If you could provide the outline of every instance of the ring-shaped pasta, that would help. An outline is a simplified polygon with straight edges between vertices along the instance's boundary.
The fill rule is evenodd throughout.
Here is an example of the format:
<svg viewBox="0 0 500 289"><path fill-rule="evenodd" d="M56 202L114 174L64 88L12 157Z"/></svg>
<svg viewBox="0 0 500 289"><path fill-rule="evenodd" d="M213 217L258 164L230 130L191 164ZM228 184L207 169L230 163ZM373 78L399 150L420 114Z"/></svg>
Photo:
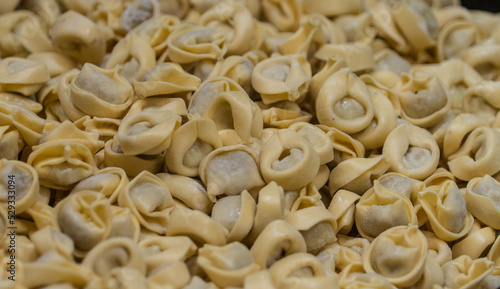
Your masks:
<svg viewBox="0 0 500 289"><path fill-rule="evenodd" d="M320 124L336 128L346 133L356 133L361 131L369 125L375 115L373 102L371 94L365 84L348 69L344 68L336 72L326 79L318 93L315 105L317 117Z"/></svg>
<svg viewBox="0 0 500 289"><path fill-rule="evenodd" d="M400 226L394 227L385 231L375 238L363 255L363 266L367 273L378 273L385 277L395 286L410 286L416 283L420 278L424 271L428 245L425 237L415 224L409 226Z"/></svg>
<svg viewBox="0 0 500 289"><path fill-rule="evenodd" d="M286 190L292 190L299 189L306 185L314 179L319 169L320 163L320 159L318 154L311 144L296 132L289 129L280 130L267 141L260 153L260 168L264 179L267 183L274 181Z"/></svg>
<svg viewBox="0 0 500 289"><path fill-rule="evenodd" d="M389 171L397 172L418 180L422 180L429 176L437 167L439 161L440 151L438 146L432 135L425 129L409 124L400 124L389 134L383 147L383 154L390 159L390 166Z"/></svg>

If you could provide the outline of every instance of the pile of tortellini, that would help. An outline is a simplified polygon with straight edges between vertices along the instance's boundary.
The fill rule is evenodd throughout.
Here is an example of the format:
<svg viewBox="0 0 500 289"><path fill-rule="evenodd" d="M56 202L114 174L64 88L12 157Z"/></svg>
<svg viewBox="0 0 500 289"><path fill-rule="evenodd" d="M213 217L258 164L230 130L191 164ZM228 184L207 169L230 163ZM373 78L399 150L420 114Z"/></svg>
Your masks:
<svg viewBox="0 0 500 289"><path fill-rule="evenodd" d="M452 0L4 0L0 4L0 208L0 289L155 289L406 288L421 289L496 288L500 283L500 15L467 10ZM16 281L8 280L9 245L8 190L12 175L15 183Z"/></svg>

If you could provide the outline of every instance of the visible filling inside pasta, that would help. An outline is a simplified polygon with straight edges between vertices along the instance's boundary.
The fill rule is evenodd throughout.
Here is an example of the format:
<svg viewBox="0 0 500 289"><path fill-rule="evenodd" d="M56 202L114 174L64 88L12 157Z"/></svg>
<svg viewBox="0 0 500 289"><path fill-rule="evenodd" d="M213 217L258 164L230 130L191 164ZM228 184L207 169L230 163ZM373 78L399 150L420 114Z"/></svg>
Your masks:
<svg viewBox="0 0 500 289"><path fill-rule="evenodd" d="M229 230L233 228L239 217L241 212L241 205L242 199L240 194L235 196L228 196L221 199L217 201L213 207L211 217L220 224Z"/></svg>
<svg viewBox="0 0 500 289"><path fill-rule="evenodd" d="M428 164L428 163L432 158L432 153L428 149L412 146L410 146L407 151L403 156L402 159L402 163L406 168L411 169L417 169L422 167Z"/></svg>
<svg viewBox="0 0 500 289"><path fill-rule="evenodd" d="M161 207L165 203L166 197L166 193L165 189L157 185L147 182L138 182L130 191L130 196L133 200L135 205L140 212L144 214L150 213Z"/></svg>
<svg viewBox="0 0 500 289"><path fill-rule="evenodd" d="M336 115L342 119L351 120L365 116L365 109L362 104L361 104L355 99L351 97L347 96L336 102L333 109Z"/></svg>
<svg viewBox="0 0 500 289"><path fill-rule="evenodd" d="M498 210L500 210L500 186L495 182L493 178L481 178L483 179L479 182L477 184L472 190L473 193L487 197L491 199L494 203Z"/></svg>
<svg viewBox="0 0 500 289"><path fill-rule="evenodd" d="M150 122L146 121L143 121L135 123L129 127L129 134L132 135L136 135L141 134L150 130L153 126Z"/></svg>
<svg viewBox="0 0 500 289"><path fill-rule="evenodd" d="M83 90L87 91L91 93L101 99L112 104L123 104L127 99L129 95L129 89L127 86L118 84L115 80L91 67L90 65L84 65L81 71L76 80L76 85Z"/></svg>
<svg viewBox="0 0 500 289"><path fill-rule="evenodd" d="M391 240L384 240L376 245L373 249L371 259L372 266L376 272L390 278L394 278L403 276L407 274L412 270L416 260L418 260L419 252L419 248L410 248L396 244ZM408 262L409 260L413 260L413 262Z"/></svg>
<svg viewBox="0 0 500 289"><path fill-rule="evenodd" d="M277 261L286 255L286 251L290 248L291 244L289 240L284 240L284 241L277 245L270 253L266 261L266 266L269 267Z"/></svg>
<svg viewBox="0 0 500 289"><path fill-rule="evenodd" d="M115 247L107 250L103 251L101 256L96 259L93 265L93 271L103 276L108 276L111 274L111 270L118 267L122 267L128 263L129 257L129 253L125 248L121 247Z"/></svg>
<svg viewBox="0 0 500 289"><path fill-rule="evenodd" d="M9 200L8 197L9 196L8 191L15 191L15 201L18 202L22 200L29 191L31 186L33 185L33 178L31 174L18 165L12 163L8 163L5 167L3 167L0 173L0 201L5 202L5 203ZM15 176L14 181L14 189L9 189L9 176ZM12 188L12 184L10 187Z"/></svg>
<svg viewBox="0 0 500 289"><path fill-rule="evenodd" d="M422 118L428 116L444 107L446 105L447 97L442 93L439 94L435 92L428 90L420 90L410 97L404 98L402 100L402 105L404 109L406 114L410 117L415 118Z"/></svg>
<svg viewBox="0 0 500 289"><path fill-rule="evenodd" d="M212 151L214 150L214 147L210 144L198 138L197 138L193 145L192 145L186 153L183 159L183 163L185 166L194 168L198 167L204 157Z"/></svg>
<svg viewBox="0 0 500 289"><path fill-rule="evenodd" d="M301 232L303 237L306 242L309 251L314 251L322 247L327 244L334 242L336 238L335 233L331 224L326 221L322 221L310 228L309 230Z"/></svg>
<svg viewBox="0 0 500 289"><path fill-rule="evenodd" d="M214 114L211 118L215 123L216 124L218 129L220 130L227 129L234 129L234 122L232 113L232 109L229 103L225 101L224 101L220 103L219 103Z"/></svg>
<svg viewBox="0 0 500 289"><path fill-rule="evenodd" d="M302 150L295 148L291 148L293 149L284 149L278 160L273 161L272 165L271 166L273 170L279 171L283 171L291 168L302 160L303 156L303 154Z"/></svg>
<svg viewBox="0 0 500 289"><path fill-rule="evenodd" d="M265 77L272 79L274 79L280 81L285 82L288 76L291 71L291 67L289 65L279 64L275 64L270 67L263 70L262 73Z"/></svg>

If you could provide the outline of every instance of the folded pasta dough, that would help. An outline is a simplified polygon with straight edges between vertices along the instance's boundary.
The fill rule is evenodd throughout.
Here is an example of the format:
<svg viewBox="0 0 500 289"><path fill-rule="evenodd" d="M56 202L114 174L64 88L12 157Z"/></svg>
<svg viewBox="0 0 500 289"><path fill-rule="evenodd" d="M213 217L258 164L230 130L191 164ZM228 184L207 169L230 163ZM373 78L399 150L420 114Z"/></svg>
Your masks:
<svg viewBox="0 0 500 289"><path fill-rule="evenodd" d="M132 114L145 111L164 111L168 110L172 111L178 115L183 116L187 115L187 111L186 104L184 100L180 98L175 98L153 97L149 97L144 99L139 99L134 102L125 116L126 117Z"/></svg>
<svg viewBox="0 0 500 289"><path fill-rule="evenodd" d="M261 112L257 105L253 103L241 86L233 80L226 77L213 77L203 82L191 98L189 102L188 113L193 114L198 114L203 117L211 119L214 121L220 134L228 133L232 134L236 133L242 140L247 140L251 137L260 137L263 127L263 122Z"/></svg>
<svg viewBox="0 0 500 289"><path fill-rule="evenodd" d="M394 227L385 231L376 238L374 240L363 255L363 265L367 273L378 273L385 277L395 286L410 286L416 283L420 278L424 271L428 245L424 235L414 224L409 226L400 226Z"/></svg>
<svg viewBox="0 0 500 289"><path fill-rule="evenodd" d="M303 278L305 279L325 276L324 270L319 260L312 255L307 253L298 252L284 257L273 264L269 269L273 282L277 288L292 288L300 284L299 280ZM334 287L335 289L335 283L329 285ZM313 288L312 286L306 288Z"/></svg>
<svg viewBox="0 0 500 289"><path fill-rule="evenodd" d="M218 62L214 67L209 76L210 77L222 76L227 77L237 82L245 91L250 97L254 97L254 92L251 81L252 77L252 73L255 65L249 57L245 54L244 56L234 55L228 56L223 60Z"/></svg>
<svg viewBox="0 0 500 289"><path fill-rule="evenodd" d="M136 34L130 34L118 42L114 47L106 61L105 69L112 69L119 65L122 66L121 74L130 82L142 79L145 74L156 65L156 59L154 50L146 39Z"/></svg>
<svg viewBox="0 0 500 289"><path fill-rule="evenodd" d="M248 235L254 223L254 217L256 209L256 205L255 201L247 191L243 191L240 195L232 196L227 196L218 200L214 206L211 213L211 217L220 224L229 230L228 242L232 242L241 241L244 237Z"/></svg>
<svg viewBox="0 0 500 289"><path fill-rule="evenodd" d="M465 201L467 209L473 216L485 224L497 230L500 229L500 183L489 175L485 175L484 177L478 177L473 179L468 182L465 195Z"/></svg>
<svg viewBox="0 0 500 289"><path fill-rule="evenodd" d="M139 80L133 82L134 91L139 98L144 98L152 96L162 96L166 95L171 96L184 96L182 95L196 90L201 83L201 80L197 77L185 71L180 67L178 67L172 63L162 63L155 66L145 73Z"/></svg>
<svg viewBox="0 0 500 289"><path fill-rule="evenodd" d="M68 140L55 140L33 147L33 151L28 158L27 163L33 167L38 173L40 184L51 188L62 189L69 189L79 181L90 176L96 169L92 153L86 145Z"/></svg>
<svg viewBox="0 0 500 289"><path fill-rule="evenodd" d="M0 92L0 101L18 105L37 114L43 110L43 105L40 103L36 101L26 97L14 93Z"/></svg>
<svg viewBox="0 0 500 289"><path fill-rule="evenodd" d="M22 275L20 282L26 288L35 288L43 286L49 286L55 284L70 284L78 288L86 286L87 282L91 277L91 271L81 265L77 264L71 260L69 260L62 256L56 251L49 251L34 262L28 262L23 264Z"/></svg>
<svg viewBox="0 0 500 289"><path fill-rule="evenodd" d="M369 240L372 240L387 230L394 227L404 225L417 225L417 219L414 207L410 201L404 196L389 189L385 188L375 179L373 187L363 194L356 206L355 215L355 223L360 235Z"/></svg>
<svg viewBox="0 0 500 289"><path fill-rule="evenodd" d="M452 241L463 237L470 229L473 223L473 218L470 212L467 211L465 201L462 194L454 181L447 181L440 187L430 187L418 193L418 198L420 203L428 218L433 231L438 237L446 241Z"/></svg>
<svg viewBox="0 0 500 289"><path fill-rule="evenodd" d="M494 270L494 263L486 258L481 258L473 260L468 255L462 255L444 264L442 267L444 275L444 284L446 288L454 289L463 288L476 288L483 279Z"/></svg>
<svg viewBox="0 0 500 289"><path fill-rule="evenodd" d="M225 54L226 54L228 47L227 39L223 32L213 28L207 28L191 23L183 23L176 27L170 34L167 39L167 49L166 54L169 60L175 62L182 64L186 64L193 63L200 60L207 59L222 59Z"/></svg>
<svg viewBox="0 0 500 289"><path fill-rule="evenodd" d="M374 49L376 45L373 42L377 34L377 32L372 23L373 21L370 12L364 11L357 14L345 15L341 15L335 18L335 22L342 30L346 36L346 42L350 44L356 43L356 46L352 46L355 50L357 45L364 46L369 43Z"/></svg>
<svg viewBox="0 0 500 289"><path fill-rule="evenodd" d="M346 133L355 133L363 130L369 125L374 116L374 107L371 95L365 84L351 72L346 67L332 74L324 83L318 93L315 106L318 120L321 124L336 128Z"/></svg>
<svg viewBox="0 0 500 289"><path fill-rule="evenodd" d="M448 93L439 77L425 74L414 69L407 74L403 74L401 78L401 88L398 94L402 109L401 113L403 118L413 124L422 127L428 127L436 124L441 121L451 106L451 100Z"/></svg>
<svg viewBox="0 0 500 289"><path fill-rule="evenodd" d="M450 121L450 122L447 126L444 135L442 145L442 156L446 158L455 153L460 147L464 142L468 135L474 130L482 126L487 126L487 124L484 120L477 116L473 114L467 113L461 113Z"/></svg>
<svg viewBox="0 0 500 289"><path fill-rule="evenodd" d="M279 52L285 55L305 53L309 59L316 51L320 47L328 41L330 36L329 33L333 28L334 24L329 23L325 23L325 19L318 14L314 14L313 16L305 17L300 26L294 34L278 46Z"/></svg>
<svg viewBox="0 0 500 289"><path fill-rule="evenodd" d="M33 53L28 56L27 59L32 60L39 61L45 63L48 69L49 74L51 78L62 74L72 69L77 67L77 63L73 59L66 55L61 53L53 52L36 52L38 53Z"/></svg>
<svg viewBox="0 0 500 289"><path fill-rule="evenodd" d="M373 273L352 273L344 278L340 279L339 284L341 289L360 289L364 288L385 289L395 289L396 287L389 282L385 277L379 274Z"/></svg>
<svg viewBox="0 0 500 289"><path fill-rule="evenodd" d="M128 33L138 35L146 39L155 52L155 56L158 57L164 53L167 48L167 38L174 29L181 23L180 19L176 16L169 13L165 13L168 15L158 15L158 17L151 18L143 22L137 26L132 30ZM161 11L163 11L166 9L174 9L169 2L176 2L179 0L168 1L170 0L163 0L159 1ZM186 2L187 6L187 1L181 0L178 2Z"/></svg>
<svg viewBox="0 0 500 289"><path fill-rule="evenodd" d="M500 139L500 132L496 129L483 126L475 129L468 135L465 141L460 148L456 150L453 154L448 157L448 165L451 172L459 179L468 181L476 177L481 177L485 175L493 175L499 171L500 171L500 160L497 160L500 156L498 152Z"/></svg>
<svg viewBox="0 0 500 289"><path fill-rule="evenodd" d="M447 262L452 260L452 253L451 249L447 243L438 237L433 233L429 231L421 231L425 236L427 240L428 246L428 256L432 256L438 263L441 266Z"/></svg>
<svg viewBox="0 0 500 289"><path fill-rule="evenodd" d="M201 162L199 168L200 177L207 188L207 196L214 202L217 196L224 194L229 195L235 195L239 194L244 190L249 190L261 187L265 185L259 172L259 161L253 151L248 147L240 145L219 148L209 153Z"/></svg>
<svg viewBox="0 0 500 289"><path fill-rule="evenodd" d="M332 141L325 132L316 126L306 122L296 122L287 128L294 130L311 144L318 154L320 158L320 164L324 164L328 163L334 159L333 150L333 143Z"/></svg>
<svg viewBox="0 0 500 289"><path fill-rule="evenodd" d="M30 238L34 245L39 255L43 255L49 252L54 251L63 257L70 261L73 261L74 243L72 239L67 235L58 231L51 226L46 227L37 231L30 235Z"/></svg>
<svg viewBox="0 0 500 289"><path fill-rule="evenodd" d="M491 81L483 80L467 88L463 97L462 102L463 108L465 112L474 114L485 121L490 125L495 121L495 118L500 108L500 103L495 96L497 95L500 90L500 84L496 81Z"/></svg>
<svg viewBox="0 0 500 289"><path fill-rule="evenodd" d="M308 252L315 252L326 245L336 241L337 224L331 213L323 206L312 206L288 213L285 217L284 220L296 228L302 235L306 243Z"/></svg>
<svg viewBox="0 0 500 289"><path fill-rule="evenodd" d="M309 87L309 81L312 75L310 65L303 56L289 56L285 55L268 58L259 62L255 67L252 73L252 86L261 96L265 105L283 100L295 101L299 102L304 99Z"/></svg>
<svg viewBox="0 0 500 289"><path fill-rule="evenodd" d="M81 191L70 195L58 203L55 208L53 215L53 225L56 229L69 236L73 241L75 245L74 257L83 257L95 246L107 238L111 228L112 220L111 209L107 199L101 194L91 191Z"/></svg>
<svg viewBox="0 0 500 289"><path fill-rule="evenodd" d="M309 122L312 118L311 114L301 109L301 107L295 102L284 100L272 104L266 105L260 101L256 102L260 108L262 112L263 121L265 126L280 128L287 128L293 124L299 122Z"/></svg>
<svg viewBox="0 0 500 289"><path fill-rule="evenodd" d="M135 241L139 241L140 232L141 228L138 220L132 213L130 209L112 205L111 208L112 220L111 229L107 239L118 237L126 237L131 239Z"/></svg>
<svg viewBox="0 0 500 289"><path fill-rule="evenodd" d="M19 93L26 96L36 93L42 86L44 82L48 81L50 78L49 70L46 64L40 61L20 58L16 57L8 57L0 60L0 91L5 91Z"/></svg>
<svg viewBox="0 0 500 289"><path fill-rule="evenodd" d="M52 39L52 45L55 50L67 55L81 63L88 63L99 64L105 55L107 46L107 41L113 37L113 35L109 28L95 23L85 16L77 12L70 10L59 16L51 28L50 35Z"/></svg>
<svg viewBox="0 0 500 289"><path fill-rule="evenodd" d="M346 2L344 1L336 1L332 2L326 1L322 1L306 0L302 3L304 11L308 14L319 13L329 17L334 16L339 16L345 14L358 14L362 9L362 3L358 0Z"/></svg>
<svg viewBox="0 0 500 289"><path fill-rule="evenodd" d="M359 195L349 191L341 189L334 194L330 203L328 207L328 210L332 215L337 224L337 229L335 233L347 234L351 231L354 221L355 203L360 199Z"/></svg>
<svg viewBox="0 0 500 289"><path fill-rule="evenodd" d="M142 251L146 264L147 272L151 272L155 269L166 263L179 261L183 262L187 259L195 254L197 247L189 237L185 236L154 236L140 241L138 244Z"/></svg>
<svg viewBox="0 0 500 289"><path fill-rule="evenodd" d="M287 0L283 2L276 0L262 0L262 11L265 18L268 21L281 31L294 31L298 28L299 24L300 18L303 14L302 9L300 2L293 0Z"/></svg>
<svg viewBox="0 0 500 289"><path fill-rule="evenodd" d="M364 157L365 153L365 149L362 143L353 138L347 134L336 128L325 126L327 125L317 125L317 127L323 130L329 136L333 143L334 153L334 157L333 164L337 164L347 159L359 157Z"/></svg>
<svg viewBox="0 0 500 289"><path fill-rule="evenodd" d="M430 133L425 129L409 124L400 124L389 134L383 147L383 154L390 159L390 166L389 171L397 172L418 180L421 180L431 175L438 165L440 152L438 145Z"/></svg>
<svg viewBox="0 0 500 289"><path fill-rule="evenodd" d="M360 266L362 270L362 259L360 254L349 247L344 247L336 242L323 247L316 257L322 261L323 267L326 271L325 265L327 266L331 266L330 270L332 270L331 275L336 275L335 272L339 272L339 276L342 278L354 273L353 269ZM346 274L347 271L352 271L348 274ZM327 264L331 262L334 264Z"/></svg>
<svg viewBox="0 0 500 289"><path fill-rule="evenodd" d="M331 171L329 179L329 187L330 195L334 195L337 190L341 188L362 195L373 185L373 180L384 174L390 167L389 159L384 154L369 158L351 158L340 163Z"/></svg>
<svg viewBox="0 0 500 289"><path fill-rule="evenodd" d="M461 240L455 243L452 248L452 254L454 258L464 255L466 255L474 259L478 259L486 253L494 242L496 233L494 229L487 226L482 228L479 224L477 229L473 226L465 237Z"/></svg>
<svg viewBox="0 0 500 289"><path fill-rule="evenodd" d="M250 232L244 242L251 245L255 240L267 226L270 223L275 220L282 219L285 213L285 198L283 188L279 186L276 182L272 181L261 189L258 193L257 202L257 206L255 212L255 216L253 221L253 225Z"/></svg>
<svg viewBox="0 0 500 289"><path fill-rule="evenodd" d="M318 206L325 206L321 200L322 196L318 190L316 184L310 183L302 188L298 193L297 197L293 202L290 207L285 208L288 210L285 213L285 214L309 207ZM327 166L321 166L326 168L329 173ZM286 192L289 193L290 191Z"/></svg>
<svg viewBox="0 0 500 289"><path fill-rule="evenodd" d="M222 246L226 244L229 231L223 226L207 215L199 211L184 208L177 206L171 213L166 229L167 236L187 236L194 241L196 245L200 247L204 244L208 244L218 246Z"/></svg>
<svg viewBox="0 0 500 289"><path fill-rule="evenodd" d="M471 47L463 52L460 57L471 66L486 80L497 81L500 79L499 68L500 64L498 60L495 56L500 52L500 46L492 37L483 41L478 44Z"/></svg>
<svg viewBox="0 0 500 289"><path fill-rule="evenodd" d="M306 185L313 180L319 170L320 160L318 153L314 149L311 144L296 132L289 129L280 130L269 139L261 150L260 157L260 164L261 172L267 183L274 181L286 190L290 190L299 189Z"/></svg>
<svg viewBox="0 0 500 289"><path fill-rule="evenodd" d="M269 223L259 235L251 247L251 252L255 263L263 269L268 268L284 256L292 255L296 253L304 252L305 253L307 249L305 240L297 229L287 222L283 220L276 220Z"/></svg>
<svg viewBox="0 0 500 289"><path fill-rule="evenodd" d="M63 78L59 85L59 98L67 114L74 121L85 115L107 118L120 118L129 107L131 105L134 94L132 86L129 83L121 74L121 67L119 66L109 70L101 68L90 63L86 63L78 74L72 73ZM75 108L78 113L72 113Z"/></svg>
<svg viewBox="0 0 500 289"><path fill-rule="evenodd" d="M154 173L159 173L161 168L164 161L164 155L160 154L155 156L137 155L125 155L116 136L114 138L109 140L105 143L104 152L104 164L108 167L118 167L123 169L129 177L135 177L143 171L148 171Z"/></svg>
<svg viewBox="0 0 500 289"><path fill-rule="evenodd" d="M398 28L411 45L413 49L418 51L426 49L435 45L435 41L434 39L438 30L438 24L435 16L432 10L425 1L416 0L416 1L408 0L410 1L403 1L400 3L396 2L391 8L391 14Z"/></svg>
<svg viewBox="0 0 500 289"><path fill-rule="evenodd" d="M153 111L149 112L141 112L127 116L122 121L118 130L117 137L124 155L137 155L141 154L150 155L156 155L161 154L169 147L172 140L172 136L176 130L180 127L181 121L180 116L171 111Z"/></svg>
<svg viewBox="0 0 500 289"><path fill-rule="evenodd" d="M32 12L23 9L23 10L12 11L8 13L1 13L0 20L0 33L5 36L0 41L0 51L3 57L15 56L24 57L33 52L50 51L51 49L51 42L45 30L45 25L40 17Z"/></svg>
<svg viewBox="0 0 500 289"><path fill-rule="evenodd" d="M44 136L40 139L39 145L47 144L56 141L66 140L84 145L89 149L92 154L94 154L103 147L104 143L98 139L98 134L84 131L80 130L75 124L69 121L65 121L61 123L56 125L49 130L46 125Z"/></svg>
<svg viewBox="0 0 500 289"><path fill-rule="evenodd" d="M190 275L189 269L186 263L179 261L175 261L173 262L168 262L163 264L159 267L155 269L148 275L147 280L148 285L147 288L165 288L164 286L168 286L167 288L184 288L184 286L188 284L191 276Z"/></svg>
<svg viewBox="0 0 500 289"><path fill-rule="evenodd" d="M112 278L113 270L120 268L128 268L133 269L144 275L146 272L146 264L140 248L132 239L124 237L116 237L102 242L92 249L85 257L82 262L82 266L93 272L97 276L106 280Z"/></svg>
<svg viewBox="0 0 500 289"><path fill-rule="evenodd" d="M115 39L121 39L131 30L141 23L149 19L160 15L160 9L158 1L137 1L134 0L126 2L99 2L90 7L86 14L95 22L112 29Z"/></svg>
<svg viewBox="0 0 500 289"><path fill-rule="evenodd" d="M16 215L25 211L34 205L37 200L39 193L39 184L38 175L35 169L24 162L14 160L0 159L0 174L1 178L0 183L0 201L1 205L8 208L14 210Z"/></svg>
<svg viewBox="0 0 500 289"><path fill-rule="evenodd" d="M357 73L365 71L369 71L375 67L375 63L373 49L369 45L361 43L348 43L344 44L326 44L320 47L314 55L317 59L326 60L333 55L337 55L335 56L341 58L346 62L348 68L352 71Z"/></svg>
<svg viewBox="0 0 500 289"><path fill-rule="evenodd" d="M236 286L243 286L244 278L248 275L259 270L260 266L254 263L253 257L248 248L239 242L233 242L227 245L221 246L205 245L199 249L199 255L197 262L215 284L221 287Z"/></svg>
<svg viewBox="0 0 500 289"><path fill-rule="evenodd" d="M310 86L308 92L314 102L316 101L319 92L325 81L333 74L343 68L348 67L343 57L337 57L333 55L324 60L323 67L312 76L310 82Z"/></svg>
<svg viewBox="0 0 500 289"><path fill-rule="evenodd" d="M432 286L444 286L444 276L443 271L440 264L433 258L431 254L428 253L425 260L424 271L419 281L409 288L415 289L436 288Z"/></svg>
<svg viewBox="0 0 500 289"><path fill-rule="evenodd" d="M216 125L211 119L205 118L193 117L173 133L171 143L165 154L165 162L170 172L192 177L197 176L199 166L203 158L215 149L222 147L222 141L219 136Z"/></svg>
<svg viewBox="0 0 500 289"><path fill-rule="evenodd" d="M127 184L123 190L118 194L118 202L119 206L129 208L134 216L137 218L142 226L158 234L165 234L169 216L174 207L174 202L168 189L162 181L158 177L147 171L143 171Z"/></svg>
<svg viewBox="0 0 500 289"><path fill-rule="evenodd" d="M392 173L387 173L379 177L377 180L384 188L384 189L388 189L398 193L404 196L413 202L417 199L417 193L425 189L425 183L406 176L402 174L398 173L390 172Z"/></svg>
<svg viewBox="0 0 500 289"><path fill-rule="evenodd" d="M402 33L398 28L395 19L391 14L391 10L390 1L367 1L368 8L373 20L372 23L377 32L377 36L378 36L389 42L394 49L400 53L409 53L411 49L410 45Z"/></svg>
<svg viewBox="0 0 500 289"><path fill-rule="evenodd" d="M99 139L103 141L107 141L113 138L117 134L119 127L121 123L121 119L104 118L86 116L76 121L75 120L75 124L79 124L82 130L84 130L87 132L96 133L99 135Z"/></svg>
<svg viewBox="0 0 500 289"><path fill-rule="evenodd" d="M457 20L447 22L439 31L437 38L436 49L437 47L437 58L438 62L455 57L460 57L469 48L483 41L486 35L479 25L471 19L455 19Z"/></svg>
<svg viewBox="0 0 500 289"><path fill-rule="evenodd" d="M351 136L361 142L366 149L374 149L382 147L387 137L396 125L396 119L397 119L395 110L389 98L382 93L374 92L376 93L372 93L373 97L373 102L375 110L372 122L362 131Z"/></svg>
<svg viewBox="0 0 500 289"><path fill-rule="evenodd" d="M253 40L253 34L255 33L253 29L253 21L251 13L242 1L234 1L230 0L217 3L201 15L198 22L202 26L216 29L222 32L226 35L227 47L227 53L231 55L241 55L250 50Z"/></svg>

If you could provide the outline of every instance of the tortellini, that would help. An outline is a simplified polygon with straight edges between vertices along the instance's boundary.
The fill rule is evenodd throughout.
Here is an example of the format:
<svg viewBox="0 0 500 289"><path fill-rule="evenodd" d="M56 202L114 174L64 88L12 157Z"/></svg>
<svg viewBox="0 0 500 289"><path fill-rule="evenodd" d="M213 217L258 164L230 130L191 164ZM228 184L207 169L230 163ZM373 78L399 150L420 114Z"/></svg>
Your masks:
<svg viewBox="0 0 500 289"><path fill-rule="evenodd" d="M79 289L199 289L378 288L433 289L496 288L500 282L500 60L500 15L465 9L455 0L5 0L0 5L0 238L0 288Z"/></svg>

